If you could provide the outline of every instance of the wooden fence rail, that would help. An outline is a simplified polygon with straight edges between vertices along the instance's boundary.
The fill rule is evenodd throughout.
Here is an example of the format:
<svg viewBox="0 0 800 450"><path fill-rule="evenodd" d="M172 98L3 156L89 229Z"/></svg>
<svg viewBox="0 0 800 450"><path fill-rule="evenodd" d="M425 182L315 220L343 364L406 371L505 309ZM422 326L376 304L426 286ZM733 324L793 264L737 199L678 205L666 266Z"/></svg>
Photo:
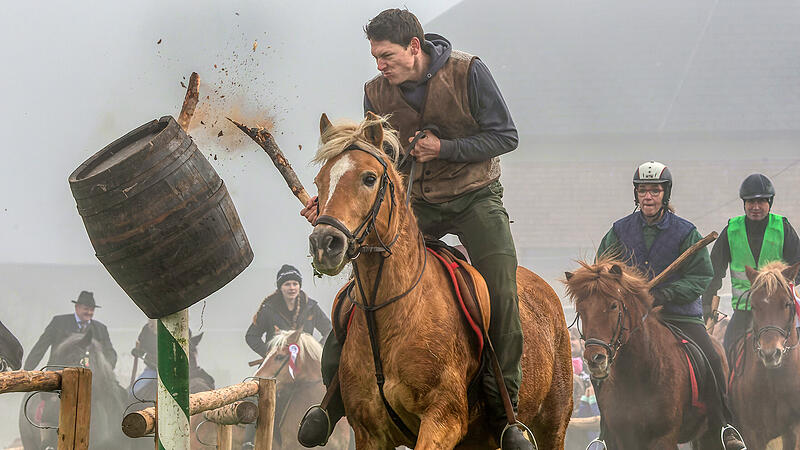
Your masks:
<svg viewBox="0 0 800 450"><path fill-rule="evenodd" d="M60 407L58 427L58 450L88 450L89 444L89 427L91 415L91 390L92 374L89 369L76 367L55 371L17 371L0 373L0 394L13 392L55 391L60 389Z"/></svg>
<svg viewBox="0 0 800 450"><path fill-rule="evenodd" d="M255 450L270 450L272 445L276 386L275 379L260 379L245 382L210 391L200 392L190 395L189 409L191 415L203 413L206 419L218 425L218 448L222 450L230 447L232 425L257 421ZM122 430L128 437L137 438L154 433L156 426L156 407L152 407L139 411L133 412L125 416L122 422ZM242 400L252 396L258 396L258 405Z"/></svg>

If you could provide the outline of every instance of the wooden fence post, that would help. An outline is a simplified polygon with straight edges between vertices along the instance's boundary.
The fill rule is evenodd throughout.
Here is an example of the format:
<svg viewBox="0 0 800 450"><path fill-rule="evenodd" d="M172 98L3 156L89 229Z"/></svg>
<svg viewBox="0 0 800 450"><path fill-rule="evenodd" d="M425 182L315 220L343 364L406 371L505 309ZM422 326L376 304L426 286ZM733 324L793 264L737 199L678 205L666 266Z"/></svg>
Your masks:
<svg viewBox="0 0 800 450"><path fill-rule="evenodd" d="M226 425L218 424L217 427L217 450L232 450L232 433L233 425Z"/></svg>
<svg viewBox="0 0 800 450"><path fill-rule="evenodd" d="M255 450L271 450L272 448L275 406L276 392L276 379L258 378L259 387L258 392L258 403L259 411L255 439Z"/></svg>
<svg viewBox="0 0 800 450"><path fill-rule="evenodd" d="M58 432L58 450L88 450L91 413L91 388L92 374L90 370L85 368L65 368L62 373L60 410Z"/></svg>

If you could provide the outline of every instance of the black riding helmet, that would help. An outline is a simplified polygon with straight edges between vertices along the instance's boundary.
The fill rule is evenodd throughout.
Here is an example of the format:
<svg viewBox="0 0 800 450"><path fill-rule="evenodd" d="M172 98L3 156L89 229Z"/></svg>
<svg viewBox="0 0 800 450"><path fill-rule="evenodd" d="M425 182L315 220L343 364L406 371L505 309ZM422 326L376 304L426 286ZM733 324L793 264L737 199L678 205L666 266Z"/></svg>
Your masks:
<svg viewBox="0 0 800 450"><path fill-rule="evenodd" d="M633 186L634 190L633 194L635 203L638 205L639 201L636 192L636 187L641 184L662 184L664 190L663 207L667 207L670 198L672 185L672 178L671 173L667 166L659 162L653 161L642 163L636 170L633 177Z"/></svg>
<svg viewBox="0 0 800 450"><path fill-rule="evenodd" d="M738 194L743 201L755 199L767 199L771 208L775 194L775 189L771 181L765 175L756 173L748 176L742 183Z"/></svg>

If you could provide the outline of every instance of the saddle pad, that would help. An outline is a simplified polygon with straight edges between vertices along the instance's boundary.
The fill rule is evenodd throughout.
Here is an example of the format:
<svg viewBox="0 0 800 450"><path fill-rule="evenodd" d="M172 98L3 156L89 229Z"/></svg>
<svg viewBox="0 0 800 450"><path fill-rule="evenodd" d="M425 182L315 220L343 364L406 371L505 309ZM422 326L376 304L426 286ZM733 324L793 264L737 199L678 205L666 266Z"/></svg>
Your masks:
<svg viewBox="0 0 800 450"><path fill-rule="evenodd" d="M661 322L666 325L682 345L687 360L689 371L689 379L692 391L692 405L702 413L707 412L707 406L700 398L701 387L704 387L707 382L713 383L713 378L712 370L706 362L707 360L699 346L687 336L677 327L666 322Z"/></svg>
<svg viewBox="0 0 800 450"><path fill-rule="evenodd" d="M464 261L456 258L447 249L441 248L435 251L430 248L426 249L441 262L450 276L456 298L461 309L470 327L477 337L479 354L483 354L484 340L488 329L490 313L488 289L483 279L475 269Z"/></svg>

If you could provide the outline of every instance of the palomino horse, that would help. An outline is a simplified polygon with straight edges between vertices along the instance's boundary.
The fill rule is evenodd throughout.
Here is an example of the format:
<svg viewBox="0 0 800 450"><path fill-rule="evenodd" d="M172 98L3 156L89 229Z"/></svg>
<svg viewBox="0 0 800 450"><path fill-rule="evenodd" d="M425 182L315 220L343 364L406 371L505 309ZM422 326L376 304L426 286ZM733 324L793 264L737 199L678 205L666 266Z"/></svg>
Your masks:
<svg viewBox="0 0 800 450"><path fill-rule="evenodd" d="M254 376L277 379L277 395L273 448L278 449L304 449L297 441L297 428L305 412L323 396L325 391L321 375L321 362L322 346L313 336L300 330L281 330L269 341L267 355ZM328 441L326 448L343 450L348 448L350 436L348 424L340 425Z"/></svg>
<svg viewBox="0 0 800 450"><path fill-rule="evenodd" d="M321 120L321 146L314 160L324 164L315 179L319 194L319 212L326 222L337 221L339 226L323 224L320 218L311 236L314 267L320 272L335 276L351 261L359 289L353 289L349 300L359 305L379 306L373 316L384 380L385 399L417 441L406 436L390 417L379 393L366 315L360 308L354 313L342 351L338 373L345 410L359 449L393 448L401 444L418 449L497 448L496 436L489 432L481 403L470 409L467 398L468 384L478 373L480 364L475 337L456 301L448 272L426 249L413 213L406 203L403 180L385 151L397 156L400 144L393 130L384 130L385 120L372 115L359 124L332 125L324 114ZM572 406L572 375L569 338L559 298L548 284L526 268L517 269L519 304L524 340L522 364L523 378L519 395L519 420L532 428L540 449L561 449ZM478 277L479 292L486 292L485 282Z"/></svg>
<svg viewBox="0 0 800 450"><path fill-rule="evenodd" d="M795 348L798 344L798 334L796 326L797 311L790 284L797 276L800 263L788 266L779 261L768 264L759 271L746 266L746 274L751 283L749 296L753 314L753 333L745 338L744 347L738 357L732 361L734 369L730 390L733 412L745 441L754 449L766 448L768 441L781 435L784 450L800 450L800 356Z"/></svg>
<svg viewBox="0 0 800 450"><path fill-rule="evenodd" d="M608 448L616 450L641 449L675 449L680 442L692 442L695 449L721 449L720 430L722 425L719 412L714 409L719 402L715 399L701 397L708 409L707 414L693 406L689 367L681 343L659 319L658 312L651 309L653 300L648 287L648 281L636 270L619 261L603 257L595 264L580 262L581 267L573 273L566 272L567 293L575 302L576 310L583 323L583 335L586 341L584 358L594 379L601 380L596 392L604 423L604 440Z"/></svg>
<svg viewBox="0 0 800 450"><path fill-rule="evenodd" d="M90 429L90 444L92 448L105 449L105 448L124 449L129 448L130 440L122 433L120 422L125 408L126 392L117 380L113 369L104 356L101 343L93 338L92 328L84 333L75 333L51 350L53 354L52 360L61 362L68 366L79 366L91 368L92 374L91 418ZM44 393L35 396L27 405L27 416L38 425L57 426L59 405L55 394ZM34 428L24 416L25 412L21 408L19 422L21 439L26 450L56 448L57 434L55 429L41 430ZM28 398L34 394L27 394L24 398L22 405L24 407Z"/></svg>

